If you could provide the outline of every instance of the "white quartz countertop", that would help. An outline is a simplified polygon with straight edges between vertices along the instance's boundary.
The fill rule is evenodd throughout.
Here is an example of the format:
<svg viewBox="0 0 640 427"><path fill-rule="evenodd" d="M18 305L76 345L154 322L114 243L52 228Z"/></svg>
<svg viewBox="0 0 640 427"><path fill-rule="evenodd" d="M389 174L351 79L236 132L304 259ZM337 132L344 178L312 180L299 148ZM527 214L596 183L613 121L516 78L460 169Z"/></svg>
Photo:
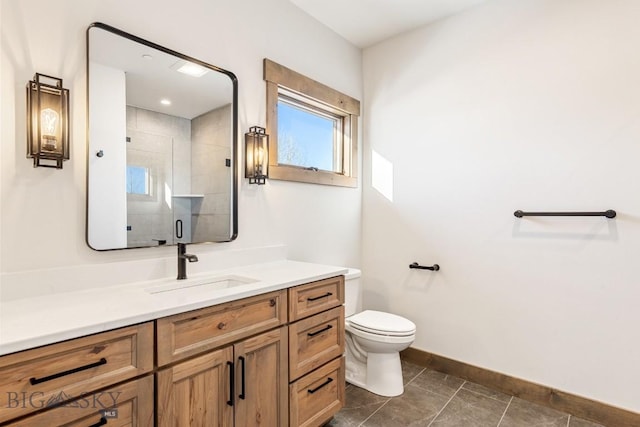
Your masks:
<svg viewBox="0 0 640 427"><path fill-rule="evenodd" d="M347 268L283 260L211 272L191 276L185 281L166 279L95 288L88 284L86 290L48 295L8 301L0 303L0 355L6 354L130 325L188 311L286 288L347 273Z"/></svg>

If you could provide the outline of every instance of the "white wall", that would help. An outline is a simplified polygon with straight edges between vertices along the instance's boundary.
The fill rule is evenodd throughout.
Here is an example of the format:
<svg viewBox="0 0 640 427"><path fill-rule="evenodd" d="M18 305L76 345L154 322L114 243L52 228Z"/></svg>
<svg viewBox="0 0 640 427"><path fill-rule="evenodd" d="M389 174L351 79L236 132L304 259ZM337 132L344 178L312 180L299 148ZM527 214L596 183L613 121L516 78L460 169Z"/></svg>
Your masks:
<svg viewBox="0 0 640 427"><path fill-rule="evenodd" d="M363 258L366 307L391 310L416 321L418 330L414 347L640 412L639 272L637 266L640 249L640 142L640 4L634 0L493 0L462 14L387 41L364 51L364 123ZM393 203L371 188L371 150L394 164ZM618 218L542 218L516 219L512 213L516 210L617 210ZM441 272L408 270L409 263L440 264Z"/></svg>
<svg viewBox="0 0 640 427"><path fill-rule="evenodd" d="M174 256L174 247L101 253L92 251L85 243L86 106L85 31L90 22L101 21L178 51L233 71L239 79L239 142L250 125L265 125L265 84L262 78L262 58L267 57L357 98L361 98L361 52L291 4L288 0L190 0L179 2L167 0L142 0L127 3L125 12L119 0L31 0L3 1L1 18L2 32L2 108L1 219L2 273L8 273L131 260ZM360 265L360 190L271 181L265 186L249 186L242 178L239 208L239 238L234 243L198 246L190 250L197 254L273 245L287 245L290 258L331 264ZM25 157L25 84L36 71L61 77L71 91L72 129L71 160L66 162L63 170L34 169Z"/></svg>

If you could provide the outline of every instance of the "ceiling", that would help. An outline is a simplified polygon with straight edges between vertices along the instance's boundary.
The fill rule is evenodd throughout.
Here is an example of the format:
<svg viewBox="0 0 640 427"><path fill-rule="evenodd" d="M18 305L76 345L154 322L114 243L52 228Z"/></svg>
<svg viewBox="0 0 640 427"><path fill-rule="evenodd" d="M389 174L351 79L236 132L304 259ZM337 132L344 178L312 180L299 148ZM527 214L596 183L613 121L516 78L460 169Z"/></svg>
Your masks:
<svg viewBox="0 0 640 427"><path fill-rule="evenodd" d="M91 64L96 63L124 72L126 77L126 101L128 105L192 120L193 118L232 102L233 96L233 85L231 79L225 74L212 70L200 77L194 77L175 71L187 61L169 54L97 27L92 27L90 31L89 59ZM163 99L170 100L170 105L160 104Z"/></svg>
<svg viewBox="0 0 640 427"><path fill-rule="evenodd" d="M319 21L358 47L363 48L370 46L390 37L419 27L454 14L486 0L289 0L294 4Z"/></svg>

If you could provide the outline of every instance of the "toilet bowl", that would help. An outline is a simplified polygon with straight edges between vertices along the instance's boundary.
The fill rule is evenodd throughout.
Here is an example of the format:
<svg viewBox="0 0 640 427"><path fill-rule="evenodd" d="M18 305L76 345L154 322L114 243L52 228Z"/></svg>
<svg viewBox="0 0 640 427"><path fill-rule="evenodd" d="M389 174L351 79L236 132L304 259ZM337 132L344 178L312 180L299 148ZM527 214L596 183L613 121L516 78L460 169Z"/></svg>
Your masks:
<svg viewBox="0 0 640 427"><path fill-rule="evenodd" d="M415 324L409 320L400 316L385 312L370 310L361 311L361 286L360 282L361 272L355 269L350 269L345 276L345 302L346 364L346 378L347 382L379 395L389 397L401 395L404 391L402 373L399 352L409 347L415 338Z"/></svg>

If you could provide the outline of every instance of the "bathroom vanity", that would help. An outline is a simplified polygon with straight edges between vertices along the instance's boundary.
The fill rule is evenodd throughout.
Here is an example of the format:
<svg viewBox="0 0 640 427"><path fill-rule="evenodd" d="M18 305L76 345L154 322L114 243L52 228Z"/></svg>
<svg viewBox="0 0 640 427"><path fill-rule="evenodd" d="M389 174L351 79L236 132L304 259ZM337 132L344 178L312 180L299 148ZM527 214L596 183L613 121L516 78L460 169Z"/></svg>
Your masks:
<svg viewBox="0 0 640 427"><path fill-rule="evenodd" d="M2 327L0 332L0 408L0 424L14 426L78 425L87 426L115 425L159 426L194 425L265 426L319 426L328 421L344 404L344 269L289 261L280 261L210 276L195 277L178 284L175 280L155 281L60 295L48 295L31 303L44 308L42 313L32 313L31 321L19 313L23 301L3 302ZM112 315L101 319L103 302L97 298L118 294L122 305L111 310ZM26 321L22 333L9 332L11 324ZM66 306L56 305L59 298L68 300ZM60 319L58 326L50 324L52 319ZM75 305L81 301L94 307Z"/></svg>

